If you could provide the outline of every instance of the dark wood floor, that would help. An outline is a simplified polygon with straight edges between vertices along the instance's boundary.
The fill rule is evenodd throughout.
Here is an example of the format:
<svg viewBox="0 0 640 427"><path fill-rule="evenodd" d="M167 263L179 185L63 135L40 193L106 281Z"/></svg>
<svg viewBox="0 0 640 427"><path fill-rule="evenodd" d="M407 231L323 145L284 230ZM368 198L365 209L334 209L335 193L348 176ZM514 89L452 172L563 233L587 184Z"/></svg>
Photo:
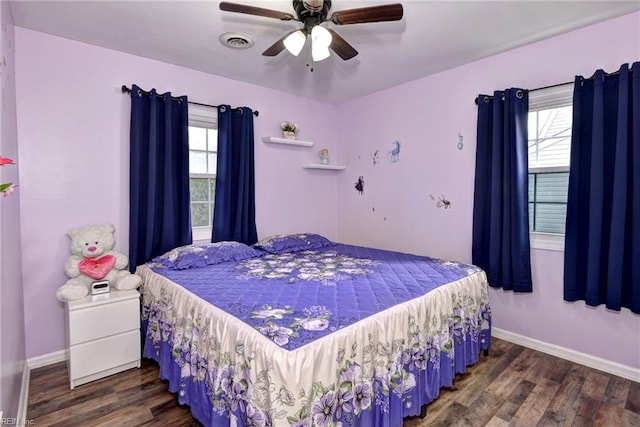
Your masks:
<svg viewBox="0 0 640 427"><path fill-rule="evenodd" d="M429 405L426 419L407 419L404 427L445 426L640 426L640 384L509 343L495 338L489 357L484 357L464 375L458 377L452 389L443 389L439 398ZM60 363L33 370L30 379L28 418L36 426L180 426L201 426L191 417L188 407L179 406L175 395L167 391L167 383L158 379L158 366L153 362L145 360L141 369L134 369L69 390L66 363Z"/></svg>

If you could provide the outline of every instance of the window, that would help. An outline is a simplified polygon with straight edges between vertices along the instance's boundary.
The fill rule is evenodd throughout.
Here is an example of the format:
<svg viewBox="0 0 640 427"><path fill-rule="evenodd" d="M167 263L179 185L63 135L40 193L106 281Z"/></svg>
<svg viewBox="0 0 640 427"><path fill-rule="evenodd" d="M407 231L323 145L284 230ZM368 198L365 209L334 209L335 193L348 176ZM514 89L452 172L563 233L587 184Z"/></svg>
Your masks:
<svg viewBox="0 0 640 427"><path fill-rule="evenodd" d="M529 222L532 247L537 248L563 250L567 204L568 185L572 123L572 103L573 83L557 87L531 92L529 98L528 135L529 177Z"/></svg>
<svg viewBox="0 0 640 427"><path fill-rule="evenodd" d="M215 197L215 191L217 156L217 113L215 109L211 108L189 106L189 147L190 185L191 205L190 203L193 240L205 240L210 241L212 232L212 222Z"/></svg>

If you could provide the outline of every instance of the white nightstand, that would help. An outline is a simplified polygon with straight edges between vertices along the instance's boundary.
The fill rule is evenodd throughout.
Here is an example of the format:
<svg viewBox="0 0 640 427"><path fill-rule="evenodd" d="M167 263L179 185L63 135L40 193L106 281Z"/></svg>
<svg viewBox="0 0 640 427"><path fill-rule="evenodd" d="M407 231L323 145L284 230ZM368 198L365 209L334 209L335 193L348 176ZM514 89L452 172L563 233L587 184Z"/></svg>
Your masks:
<svg viewBox="0 0 640 427"><path fill-rule="evenodd" d="M141 356L140 325L140 295L137 290L112 292L66 302L67 342L69 354L68 365L70 388L129 369L140 366Z"/></svg>

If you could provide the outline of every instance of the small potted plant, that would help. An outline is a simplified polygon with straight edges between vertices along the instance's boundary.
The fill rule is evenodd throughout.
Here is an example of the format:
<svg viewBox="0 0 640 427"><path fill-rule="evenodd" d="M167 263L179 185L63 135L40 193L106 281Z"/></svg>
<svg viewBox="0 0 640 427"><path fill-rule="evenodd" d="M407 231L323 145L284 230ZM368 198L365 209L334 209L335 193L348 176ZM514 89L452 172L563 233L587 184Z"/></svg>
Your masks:
<svg viewBox="0 0 640 427"><path fill-rule="evenodd" d="M296 135L299 129L298 125L295 123L288 121L283 121L281 124L281 129L283 133L283 137L286 139L294 140L296 139Z"/></svg>

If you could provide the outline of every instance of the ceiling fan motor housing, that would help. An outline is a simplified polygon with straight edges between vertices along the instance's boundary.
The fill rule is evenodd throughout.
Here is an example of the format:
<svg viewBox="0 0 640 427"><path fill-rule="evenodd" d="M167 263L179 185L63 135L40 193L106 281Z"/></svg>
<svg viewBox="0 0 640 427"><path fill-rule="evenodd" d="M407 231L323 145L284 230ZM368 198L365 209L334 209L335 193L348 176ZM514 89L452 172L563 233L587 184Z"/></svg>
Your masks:
<svg viewBox="0 0 640 427"><path fill-rule="evenodd" d="M303 0L305 7L309 10L315 11L319 11L322 9L323 5L323 0Z"/></svg>
<svg viewBox="0 0 640 427"><path fill-rule="evenodd" d="M331 8L331 0L327 0L321 1L322 4L320 9L319 3L321 2L302 0L293 0L293 7L299 19L304 25L304 31L308 34L313 26L318 25L326 20L328 13Z"/></svg>

